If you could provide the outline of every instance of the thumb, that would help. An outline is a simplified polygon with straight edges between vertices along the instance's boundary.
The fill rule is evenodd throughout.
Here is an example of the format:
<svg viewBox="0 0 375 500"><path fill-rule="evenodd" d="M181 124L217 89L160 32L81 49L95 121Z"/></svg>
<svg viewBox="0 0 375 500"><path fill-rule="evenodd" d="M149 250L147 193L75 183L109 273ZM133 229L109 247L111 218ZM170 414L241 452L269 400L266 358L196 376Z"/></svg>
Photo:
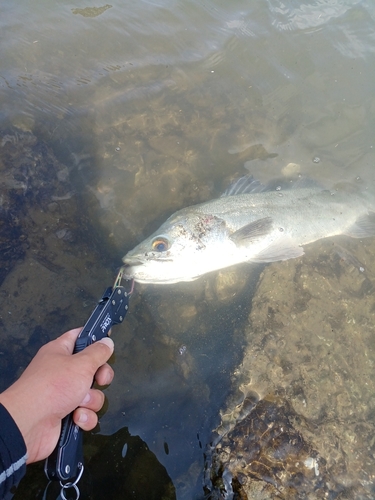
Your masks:
<svg viewBox="0 0 375 500"><path fill-rule="evenodd" d="M113 354L114 350L114 344L113 340L109 337L105 337L101 339L97 342L105 345L110 349L110 353L107 359Z"/></svg>
<svg viewBox="0 0 375 500"><path fill-rule="evenodd" d="M80 352L74 355L75 359L79 358L81 362L87 362L91 367L93 373L108 360L111 356L114 350L114 343L109 337L105 337L100 340L89 346Z"/></svg>

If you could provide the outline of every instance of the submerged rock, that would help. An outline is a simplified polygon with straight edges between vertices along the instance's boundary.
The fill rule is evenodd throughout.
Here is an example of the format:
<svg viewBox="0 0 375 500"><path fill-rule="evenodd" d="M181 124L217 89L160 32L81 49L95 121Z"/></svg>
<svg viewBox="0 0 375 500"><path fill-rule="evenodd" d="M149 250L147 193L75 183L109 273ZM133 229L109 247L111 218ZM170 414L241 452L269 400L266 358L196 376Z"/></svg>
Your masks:
<svg viewBox="0 0 375 500"><path fill-rule="evenodd" d="M245 335L244 357L233 374L233 392L240 391L245 399L249 391L259 395L259 403L253 400L247 413L238 402L229 402L223 411L213 454L211 475L214 483L212 498L270 499L308 498L373 499L375 492L374 455L374 433L375 383L373 373L375 362L375 310L373 293L375 270L374 241L347 240L343 237L320 242L307 248L306 255L299 259L265 266L254 296ZM278 395L270 399L269 394Z"/></svg>
<svg viewBox="0 0 375 500"><path fill-rule="evenodd" d="M207 488L210 499L247 499L255 498L265 499L274 498L287 499L310 498L320 499L337 497L337 492L333 490L334 483L327 473L326 462L293 425L293 421L299 418L285 399L270 395L256 403L246 416L239 419L233 428L221 438L212 451L210 470L211 488Z"/></svg>
<svg viewBox="0 0 375 500"><path fill-rule="evenodd" d="M142 500L176 500L176 490L165 468L139 436L131 436L127 428L122 428L110 436L90 435L90 444L85 450L85 467L83 475L78 484L81 498L88 500L101 500L105 498L113 500L133 499ZM18 500L28 498L41 498L40 493L44 491L43 498L47 500L54 500L61 498L60 493L61 487L58 481L48 483L43 470L43 463L39 462L28 467L27 476L27 481L21 481L14 498ZM77 492L69 488L65 493L67 498L77 498Z"/></svg>

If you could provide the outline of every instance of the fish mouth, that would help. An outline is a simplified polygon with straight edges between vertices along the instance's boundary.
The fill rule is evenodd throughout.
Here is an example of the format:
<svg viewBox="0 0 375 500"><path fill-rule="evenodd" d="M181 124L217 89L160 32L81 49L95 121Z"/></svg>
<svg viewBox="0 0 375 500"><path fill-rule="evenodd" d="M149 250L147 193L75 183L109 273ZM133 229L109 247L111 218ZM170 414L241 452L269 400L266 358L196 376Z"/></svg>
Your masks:
<svg viewBox="0 0 375 500"><path fill-rule="evenodd" d="M135 259L129 258L125 258L123 260L124 264L123 268L124 266L125 269L131 267L139 266L143 265L146 261L138 258L133 258Z"/></svg>
<svg viewBox="0 0 375 500"><path fill-rule="evenodd" d="M123 275L124 279L128 280L133 279L136 283L147 284L164 285L173 284L185 281L192 281L198 278L199 276L192 278L186 278L181 276L170 278L154 277L148 277L143 270L143 266L144 262L133 260L130 264L128 260L123 267Z"/></svg>
<svg viewBox="0 0 375 500"><path fill-rule="evenodd" d="M160 272L155 273L147 270L147 264L153 261L158 261L161 265L165 262L173 262L173 258L169 257L154 259L149 256L147 257L137 255L137 256L126 255L123 259L123 277L128 280L133 279L135 282L143 284L157 284L155 285L172 284L188 281L192 281L198 278L200 276L187 277L179 275L171 277L166 272L166 277L162 276Z"/></svg>
<svg viewBox="0 0 375 500"><path fill-rule="evenodd" d="M153 255L139 256L132 257L127 255L122 259L124 263L124 267L129 266L139 266L144 265L151 261L164 262L173 262L173 258L172 257L164 256L160 256L154 257Z"/></svg>

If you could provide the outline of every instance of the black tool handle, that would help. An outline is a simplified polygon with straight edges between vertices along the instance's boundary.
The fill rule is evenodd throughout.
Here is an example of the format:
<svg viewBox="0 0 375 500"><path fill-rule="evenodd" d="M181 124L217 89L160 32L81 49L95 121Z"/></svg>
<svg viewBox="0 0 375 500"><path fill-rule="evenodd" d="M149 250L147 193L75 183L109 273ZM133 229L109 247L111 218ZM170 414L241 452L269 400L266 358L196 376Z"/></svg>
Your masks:
<svg viewBox="0 0 375 500"><path fill-rule="evenodd" d="M83 465L83 457L82 430L73 422L73 412L63 419L60 437L57 446L50 456L46 460L44 470L48 479L53 480L59 480L63 482L73 482L80 475ZM123 286L116 286L113 290L112 287L107 288L79 335L76 342L73 353L77 353L93 343L107 336L112 326L122 322L128 310L128 294Z"/></svg>

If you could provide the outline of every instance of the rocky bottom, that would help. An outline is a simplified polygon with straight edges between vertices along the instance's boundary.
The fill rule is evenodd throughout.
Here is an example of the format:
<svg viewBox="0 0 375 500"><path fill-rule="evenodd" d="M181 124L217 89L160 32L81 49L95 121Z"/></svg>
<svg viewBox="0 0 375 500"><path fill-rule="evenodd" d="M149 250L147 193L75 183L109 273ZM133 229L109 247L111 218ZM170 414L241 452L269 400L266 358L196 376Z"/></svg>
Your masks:
<svg viewBox="0 0 375 500"><path fill-rule="evenodd" d="M245 402L247 407L253 400L253 407L246 416L238 421L234 428L223 437L208 453L208 482L211 486L206 486L206 493L211 500L225 499L286 499L328 499L347 498L352 491L337 483L330 473L325 459L320 455L294 426L294 422L311 429L312 425L296 414L286 400L276 395L269 395L256 403L253 396Z"/></svg>
<svg viewBox="0 0 375 500"><path fill-rule="evenodd" d="M375 268L373 239L361 240L340 238L324 240L306 248L306 254L301 258L265 266L252 301L248 322L243 359L232 375L232 396L221 413L221 423L216 429L217 437L209 454L206 487L211 498L292 499L372 499L375 495L375 445L374 432L375 384L374 380L375 352L374 348L375 322L374 282Z"/></svg>

